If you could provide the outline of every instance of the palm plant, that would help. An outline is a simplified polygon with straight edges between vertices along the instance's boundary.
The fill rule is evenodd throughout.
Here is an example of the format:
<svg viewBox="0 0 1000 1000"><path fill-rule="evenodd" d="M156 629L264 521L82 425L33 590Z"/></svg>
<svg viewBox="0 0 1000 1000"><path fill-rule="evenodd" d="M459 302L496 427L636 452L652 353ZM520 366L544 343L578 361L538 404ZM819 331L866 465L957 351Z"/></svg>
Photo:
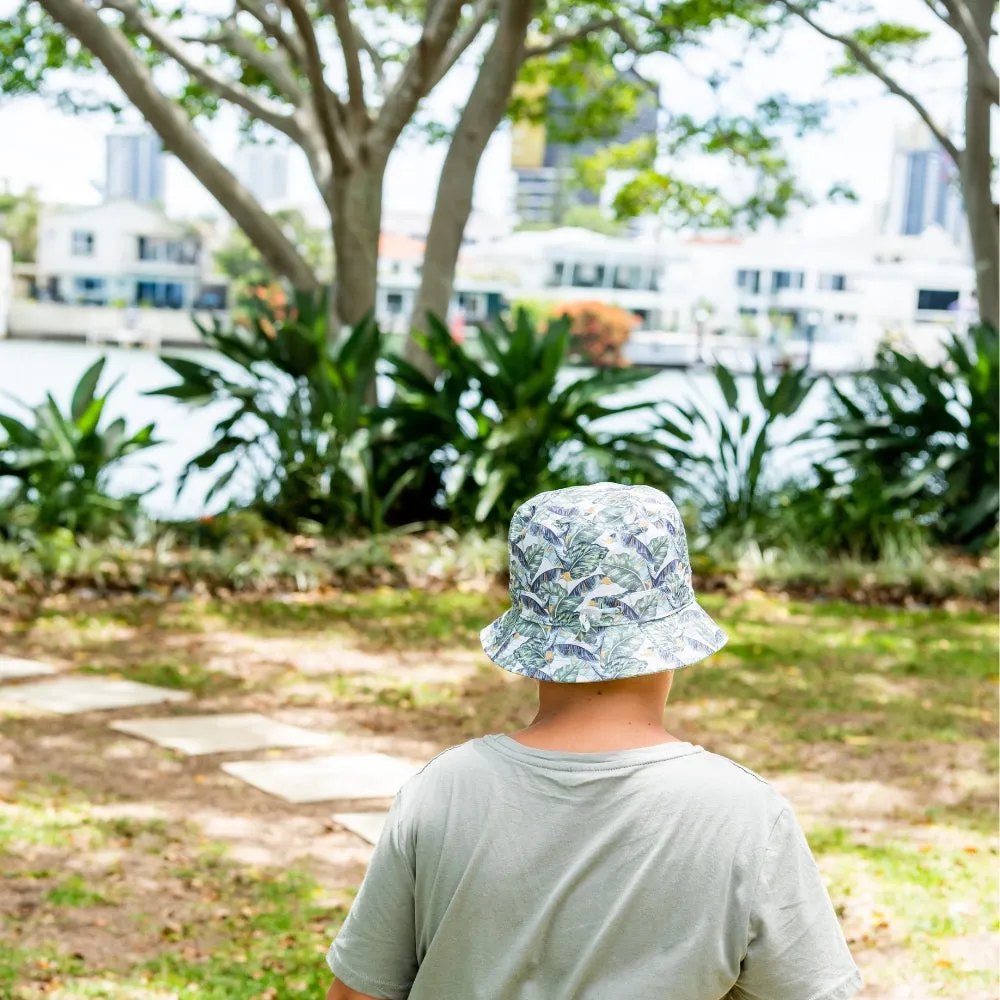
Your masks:
<svg viewBox="0 0 1000 1000"><path fill-rule="evenodd" d="M914 519L928 521L940 543L978 549L996 537L1000 499L1000 354L996 329L983 324L963 334L951 334L945 346L945 358L938 363L929 363L913 353L886 348L879 353L874 368L856 378L850 389L833 388L839 407L831 421L831 438L847 470L839 479L859 489L880 482L885 505Z"/></svg>
<svg viewBox="0 0 1000 1000"><path fill-rule="evenodd" d="M217 320L211 328L200 328L205 341L229 362L220 368L173 356L163 360L182 381L150 393L182 400L192 407L221 402L231 404L228 414L216 423L214 444L189 462L180 480L179 492L192 471L214 469L217 473L205 499L207 503L232 484L247 492L251 506L270 522L294 531L304 522L311 522L328 532L341 531L365 522L359 498L357 470L352 465L352 444L371 426L377 363L381 350L381 332L369 316L345 338L335 341L328 337L326 296L299 295L289 309L276 308L261 300L251 302L247 324L225 332Z"/></svg>
<svg viewBox="0 0 1000 1000"><path fill-rule="evenodd" d="M160 443L153 438L154 424L150 424L129 435L125 419L119 418L101 427L101 421L108 399L117 382L100 395L96 392L107 360L101 358L84 373L76 385L68 413L62 411L50 394L36 407L23 406L33 418L26 422L8 414L0 414L0 425L6 437L0 439L0 482L5 486L0 495L0 535L44 534L61 528L85 536L104 537L125 532L138 516L140 500L147 491L114 496L109 490L109 478L116 465L129 456Z"/></svg>
<svg viewBox="0 0 1000 1000"><path fill-rule="evenodd" d="M665 451L673 463L680 499L696 510L705 528L719 534L741 537L753 535L759 538L763 523L775 512L776 489L784 477L775 468L779 454L786 458L783 449L814 436L811 429L779 445L774 434L782 423L795 415L817 382L803 370L790 369L782 373L770 387L758 362L753 377L759 415L753 416L742 409L735 377L725 366L718 365L713 372L724 404L713 408L700 403L666 403L657 429Z"/></svg>
<svg viewBox="0 0 1000 1000"><path fill-rule="evenodd" d="M603 369L569 380L562 369L570 346L570 321L555 319L541 335L525 311L519 309L514 321L481 328L476 342L482 358L473 355L470 344L457 344L443 323L432 318L420 342L440 372L431 379L399 356L390 359L390 372L397 390L383 414L395 429L394 441L401 464L416 464L430 473L422 479L422 496L433 495L436 506L459 522L496 525L507 522L518 503L537 492L589 480L614 477L620 481L650 481L666 475L656 458L655 444L641 433L617 434L607 427L607 419L631 410L650 409L647 402L616 406L606 400L615 392L646 380L653 372L640 369Z"/></svg>

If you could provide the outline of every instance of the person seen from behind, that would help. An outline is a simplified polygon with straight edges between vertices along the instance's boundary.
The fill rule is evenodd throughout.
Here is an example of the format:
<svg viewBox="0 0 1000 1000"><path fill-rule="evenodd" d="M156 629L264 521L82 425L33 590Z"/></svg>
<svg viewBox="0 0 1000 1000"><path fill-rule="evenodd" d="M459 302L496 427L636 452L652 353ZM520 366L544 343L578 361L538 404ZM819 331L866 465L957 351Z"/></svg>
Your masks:
<svg viewBox="0 0 1000 1000"><path fill-rule="evenodd" d="M361 889L327 957L336 979L327 1000L848 1000L863 985L808 846L790 806L766 781L728 759L673 737L662 724L674 671L719 652L728 637L696 602L684 529L675 505L659 490L606 483L547 492L524 503L513 516L509 539L512 608L480 633L485 652L498 666L537 681L540 708L531 726L510 735L487 735L443 752L404 786L395 800Z"/></svg>

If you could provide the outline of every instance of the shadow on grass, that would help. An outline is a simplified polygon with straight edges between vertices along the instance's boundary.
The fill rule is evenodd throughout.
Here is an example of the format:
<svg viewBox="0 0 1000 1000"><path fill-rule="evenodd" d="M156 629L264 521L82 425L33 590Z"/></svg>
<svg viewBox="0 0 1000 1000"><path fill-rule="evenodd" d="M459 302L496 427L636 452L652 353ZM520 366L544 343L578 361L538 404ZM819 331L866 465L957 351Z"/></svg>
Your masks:
<svg viewBox="0 0 1000 1000"><path fill-rule="evenodd" d="M795 603L760 597L733 599L709 595L704 603L730 633L730 644L713 659L679 672L666 719L677 735L736 758L763 773L802 769L838 781L882 781L926 795L926 808L968 823L989 822L996 813L996 797L988 776L995 771L997 628L987 612L918 611L829 603ZM221 694L234 712L247 692L268 696L274 706L321 704L336 707L339 728L362 735L399 735L445 747L480 734L519 728L532 717L532 684L509 680L492 666L470 677L458 670L452 679L413 684L394 668L396 654L415 650L476 649L479 628L506 607L505 594L454 592L442 595L387 589L306 601L251 600L124 607L118 602L97 608L60 610L61 624L47 638L44 626L34 638L41 645L79 624L85 637L78 651L103 671L206 695ZM329 673L308 675L294 671L297 642L343 649L378 650L385 658L386 671L338 672L333 654ZM198 664L224 647L234 631L250 636L280 637L281 652L270 653L266 645L246 678L210 671ZM36 720L30 726L38 734L54 733L59 726Z"/></svg>

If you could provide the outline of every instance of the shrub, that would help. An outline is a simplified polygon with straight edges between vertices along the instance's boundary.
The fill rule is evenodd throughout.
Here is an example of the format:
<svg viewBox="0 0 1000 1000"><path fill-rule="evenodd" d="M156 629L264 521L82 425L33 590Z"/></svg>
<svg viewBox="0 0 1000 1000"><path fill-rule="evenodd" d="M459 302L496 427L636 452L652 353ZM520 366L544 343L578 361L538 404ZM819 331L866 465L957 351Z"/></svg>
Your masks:
<svg viewBox="0 0 1000 1000"><path fill-rule="evenodd" d="M50 394L40 406L24 407L32 417L25 423L9 414L0 414L0 427L7 437L0 439L0 534L9 538L24 538L61 530L97 538L128 533L139 514L139 503L144 493L134 492L116 496L109 491L109 477L115 466L130 455L156 445L152 423L130 435L122 417L101 426L105 406L117 382L102 395L96 393L107 360L101 358L84 373L75 387L69 411L64 414Z"/></svg>
<svg viewBox="0 0 1000 1000"><path fill-rule="evenodd" d="M997 330L985 325L949 337L944 360L933 364L901 349L883 348L871 370L856 377L849 389L833 388L838 406L830 421L830 435L840 461L820 479L820 490L836 500L831 511L838 520L854 495L863 494L872 500L868 507L882 518L926 526L935 542L977 550L995 542L1000 506L1000 359Z"/></svg>
<svg viewBox="0 0 1000 1000"><path fill-rule="evenodd" d="M754 539L761 542L768 533L780 535L783 530L772 523L780 512L776 502L787 475L780 463L785 458L788 445L776 444L774 430L797 412L817 382L803 370L789 369L772 381L765 377L758 363L753 379L759 413L751 416L740 404L737 382L731 372L721 364L715 368L715 378L723 400L722 406L710 407L700 403L664 405L658 432L677 481L678 500L695 511L701 526L714 543ZM795 444L813 435L811 430L795 439Z"/></svg>
<svg viewBox="0 0 1000 1000"><path fill-rule="evenodd" d="M463 345L455 343L442 323L432 320L420 341L440 372L432 380L400 357L391 358L390 372L397 390L384 414L396 430L386 438L386 451L397 455L398 468L413 466L430 468L439 487L435 500L441 515L459 523L505 526L518 503L540 491L611 477L621 481L652 481L663 476L656 445L641 434L617 434L606 428L606 419L630 410L649 409L648 403L616 407L609 398L618 390L637 384L653 374L647 370L601 370L567 381L563 365L569 349L570 321L564 318L551 322L542 336L522 310L512 325L498 321L493 328L482 328L477 343L482 363Z"/></svg>
<svg viewBox="0 0 1000 1000"><path fill-rule="evenodd" d="M276 526L293 531L309 521L326 533L343 532L372 524L364 515L366 485L357 469L359 439L368 432L375 410L374 392L377 362L381 351L381 334L371 318L362 321L345 339L330 340L327 330L328 309L325 296L298 295L289 306L260 299L247 301L248 321L226 333L216 319L211 329L200 327L206 342L230 363L224 369L181 358L162 359L182 381L150 393L177 399L195 407L220 402L230 404L230 412L215 425L215 442L187 465L177 491L183 489L187 477L195 468L219 471L205 502L233 483L243 488L251 507Z"/></svg>
<svg viewBox="0 0 1000 1000"><path fill-rule="evenodd" d="M633 314L616 306L597 301L583 301L558 305L552 310L553 316L569 318L570 324L570 357L574 360L600 367L624 367L628 363L621 353L639 319Z"/></svg>

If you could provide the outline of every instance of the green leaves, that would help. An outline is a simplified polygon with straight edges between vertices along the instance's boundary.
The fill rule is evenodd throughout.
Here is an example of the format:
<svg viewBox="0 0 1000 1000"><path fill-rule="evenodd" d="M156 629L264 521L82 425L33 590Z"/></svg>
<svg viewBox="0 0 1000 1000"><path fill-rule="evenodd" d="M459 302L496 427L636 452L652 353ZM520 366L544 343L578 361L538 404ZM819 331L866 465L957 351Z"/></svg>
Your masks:
<svg viewBox="0 0 1000 1000"><path fill-rule="evenodd" d="M838 410L830 424L830 438L845 466L842 480L878 496L880 483L888 505L894 505L903 516L926 520L939 543L977 549L992 542L997 535L1000 471L1000 351L996 329L981 324L964 335L954 334L947 340L945 360L932 365L916 355L887 348L880 353L873 369L857 378L849 390L836 390Z"/></svg>
<svg viewBox="0 0 1000 1000"><path fill-rule="evenodd" d="M873 24L856 27L846 35L871 54L885 60L913 58L919 48L930 36L929 32L898 22L877 22ZM845 49L843 63L833 69L832 74L836 76L851 76L867 73L867 69L859 63L849 49Z"/></svg>
<svg viewBox="0 0 1000 1000"><path fill-rule="evenodd" d="M288 530L297 530L303 522L313 522L329 534L380 526L390 506L405 497L405 486L380 480L379 435L364 436L379 428L379 410L374 399L376 368L382 352L382 333L369 316L338 342L328 336L329 302L325 295L298 294L291 305L277 309L258 299L250 302L246 323L225 330L217 323L202 330L207 342L230 363L223 369L180 358L163 359L181 381L151 392L195 406L216 403L230 404L228 413L216 423L214 444L188 462L178 489L183 489L192 471L212 469L216 474L207 496L209 502L235 483L264 518ZM362 441L370 451L358 452Z"/></svg>
<svg viewBox="0 0 1000 1000"><path fill-rule="evenodd" d="M796 413L817 382L803 370L787 370L770 385L758 363L752 375L759 413L745 413L740 405L738 384L730 370L717 364L714 374L724 406L712 409L702 404L666 404L656 430L673 462L678 485L678 499L696 508L704 526L718 538L718 533L739 539L752 538L759 532L762 522L771 516L775 488L780 487L787 476L773 468L779 448L773 435L776 426ZM808 431L800 439L811 436Z"/></svg>
<svg viewBox="0 0 1000 1000"><path fill-rule="evenodd" d="M101 396L96 391L106 363L102 357L82 375L74 391L68 414L63 412L50 394L41 404L30 410L33 420L26 423L8 414L0 414L0 427L6 435L0 441L0 535L15 536L46 533L62 529L99 538L127 531L139 514L140 492L116 496L109 492L109 474L118 463L134 453L156 445L152 424L127 437L125 420L119 418L100 430L100 422L114 384Z"/></svg>
<svg viewBox="0 0 1000 1000"><path fill-rule="evenodd" d="M400 358L390 358L390 372L398 390L386 411L399 431L393 447L409 443L411 459L432 470L438 489L424 493L433 499L436 515L467 524L504 525L519 502L535 493L576 482L613 478L622 481L663 480L655 446L640 435L617 435L601 429L601 421L630 409L651 409L647 403L616 407L609 398L617 390L640 383L652 373L638 369L600 370L584 374L565 369L569 340L569 322L562 318L540 332L525 310L518 310L511 324L500 322L480 330L478 338L465 345L456 343L441 322L432 319L422 342L441 372L432 383Z"/></svg>

